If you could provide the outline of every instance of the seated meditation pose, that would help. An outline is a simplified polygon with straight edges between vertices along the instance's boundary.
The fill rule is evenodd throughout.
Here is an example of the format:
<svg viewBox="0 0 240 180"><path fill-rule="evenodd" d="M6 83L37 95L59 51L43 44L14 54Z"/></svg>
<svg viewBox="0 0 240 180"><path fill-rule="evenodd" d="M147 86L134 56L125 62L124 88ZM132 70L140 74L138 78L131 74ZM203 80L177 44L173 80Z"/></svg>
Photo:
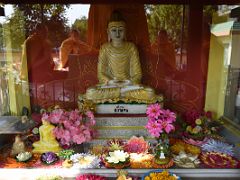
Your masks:
<svg viewBox="0 0 240 180"><path fill-rule="evenodd" d="M160 99L159 96L156 96L154 90L151 88L141 85L142 72L139 57L138 51L136 47L133 43L125 41L126 29L126 24L120 13L118 11L114 11L111 16L110 20L108 24L108 31L109 42L102 45L99 52L98 67L98 77L99 83L97 86L87 89L86 96L85 98L94 102L94 103L115 102L121 101L128 102L153 103Z"/></svg>
<svg viewBox="0 0 240 180"><path fill-rule="evenodd" d="M53 135L53 130L55 127L54 125L50 124L51 123L43 119L42 121L42 125L39 128L40 140L34 143L33 144L34 150L33 148L33 153L39 153L39 154L51 151L52 152L58 152L62 150L59 144L55 138L54 133Z"/></svg>
<svg viewBox="0 0 240 180"><path fill-rule="evenodd" d="M80 55L86 53L90 51L90 47L85 43L80 40L79 30L73 29L70 33L70 37L63 41L60 48L60 54L61 66L64 67L68 66L68 56L71 54Z"/></svg>

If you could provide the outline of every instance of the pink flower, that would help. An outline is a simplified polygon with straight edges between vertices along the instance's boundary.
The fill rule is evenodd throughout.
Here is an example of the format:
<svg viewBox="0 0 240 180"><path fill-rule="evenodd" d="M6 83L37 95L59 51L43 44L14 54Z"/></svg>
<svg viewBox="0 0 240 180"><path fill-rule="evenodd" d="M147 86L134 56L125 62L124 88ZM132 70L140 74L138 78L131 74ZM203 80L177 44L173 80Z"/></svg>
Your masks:
<svg viewBox="0 0 240 180"><path fill-rule="evenodd" d="M45 112L42 116L42 119L45 120L50 120L48 119L49 117L50 116L46 113Z"/></svg>
<svg viewBox="0 0 240 180"><path fill-rule="evenodd" d="M161 112L161 108L159 104L156 103L156 104L149 105L147 108L146 114L147 114L149 118L153 118L157 119L159 116Z"/></svg>
<svg viewBox="0 0 240 180"><path fill-rule="evenodd" d="M54 124L55 124L59 123L62 115L64 113L63 110L59 109L57 109L53 111L52 112L49 116L49 121Z"/></svg>
<svg viewBox="0 0 240 180"><path fill-rule="evenodd" d="M170 123L172 123L171 119L169 122L169 120L165 120L164 122L164 120L160 120L160 122L161 128L165 130L165 132L169 134L170 132L175 130L175 127Z"/></svg>
<svg viewBox="0 0 240 180"><path fill-rule="evenodd" d="M168 110L162 110L164 113L163 117L164 115L164 119L165 119L170 122L171 122L171 123L176 121L176 117L175 113L170 111L171 110L166 109Z"/></svg>
<svg viewBox="0 0 240 180"><path fill-rule="evenodd" d="M160 135L160 133L164 132L162 131L162 127L157 121L153 120L150 119L145 127L146 127L150 134L154 137L159 137Z"/></svg>
<svg viewBox="0 0 240 180"><path fill-rule="evenodd" d="M89 111L86 112L87 117L88 117L92 120L95 118L93 112Z"/></svg>
<svg viewBox="0 0 240 180"><path fill-rule="evenodd" d="M145 141L143 137L138 137L134 136L130 138L127 142L124 148L125 151L129 153L144 153L148 151L149 147L149 146L148 142Z"/></svg>
<svg viewBox="0 0 240 180"><path fill-rule="evenodd" d="M79 117L79 110L75 109L75 110L70 112L69 115L69 119L74 121L78 119Z"/></svg>
<svg viewBox="0 0 240 180"><path fill-rule="evenodd" d="M80 135L74 135L73 138L73 142L79 144L81 144L86 141L86 139L83 135L79 134Z"/></svg>
<svg viewBox="0 0 240 180"><path fill-rule="evenodd" d="M94 117L93 112L89 111L85 114L80 113L78 110L70 111L70 112L62 110L63 109L58 109L53 111L48 115L46 114L45 113L43 117L47 119L52 123L56 125L56 126L53 132L55 136L60 142L63 146L68 145L68 146L74 144L74 143L78 144L82 144L83 142L90 141L92 138L94 133L93 129L93 125L96 123ZM83 118L85 118L84 120L83 122Z"/></svg>

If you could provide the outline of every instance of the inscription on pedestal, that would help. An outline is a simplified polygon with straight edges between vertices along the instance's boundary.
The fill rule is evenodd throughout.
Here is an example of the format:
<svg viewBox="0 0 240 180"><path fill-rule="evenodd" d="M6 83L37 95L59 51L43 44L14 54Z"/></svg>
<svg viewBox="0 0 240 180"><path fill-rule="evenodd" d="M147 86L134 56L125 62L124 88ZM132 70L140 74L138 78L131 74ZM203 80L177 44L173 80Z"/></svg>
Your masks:
<svg viewBox="0 0 240 180"><path fill-rule="evenodd" d="M147 105L145 104L98 104L96 108L96 112L99 114L145 114L146 112Z"/></svg>

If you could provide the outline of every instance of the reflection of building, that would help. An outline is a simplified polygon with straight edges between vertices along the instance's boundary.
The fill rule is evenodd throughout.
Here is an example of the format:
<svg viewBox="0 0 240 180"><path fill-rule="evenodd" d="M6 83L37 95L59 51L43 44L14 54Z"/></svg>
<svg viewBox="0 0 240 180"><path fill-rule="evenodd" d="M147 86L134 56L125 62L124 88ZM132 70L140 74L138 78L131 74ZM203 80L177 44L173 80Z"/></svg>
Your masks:
<svg viewBox="0 0 240 180"><path fill-rule="evenodd" d="M206 102L205 106L207 109L211 109L215 110L219 116L225 115L224 116L232 120L240 121L240 112L239 107L236 106L236 100L239 87L240 76L240 60L239 62L240 53L239 49L240 45L240 23L232 21L228 21L228 22L216 24L212 26L211 31L212 35L211 40L211 50L209 58L208 75L207 89Z"/></svg>

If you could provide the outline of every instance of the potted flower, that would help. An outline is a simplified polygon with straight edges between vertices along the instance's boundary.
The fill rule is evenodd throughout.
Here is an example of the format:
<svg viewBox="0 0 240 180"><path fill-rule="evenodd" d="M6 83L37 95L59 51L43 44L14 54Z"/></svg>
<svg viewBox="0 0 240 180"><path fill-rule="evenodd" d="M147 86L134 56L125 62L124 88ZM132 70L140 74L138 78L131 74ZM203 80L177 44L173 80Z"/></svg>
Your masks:
<svg viewBox="0 0 240 180"><path fill-rule="evenodd" d="M206 137L214 136L216 135L219 129L220 125L220 123L213 119L212 114L213 113L209 111L207 112L200 113L196 111L192 110L193 111L188 111L183 114L183 121L184 121L183 125L184 133L183 133L186 142L191 144L200 146L207 141L208 138Z"/></svg>
<svg viewBox="0 0 240 180"><path fill-rule="evenodd" d="M154 149L156 163L161 164L166 164L171 160L167 157L169 154L169 142L168 137L169 133L174 131L176 127L172 124L176 121L176 114L167 109L168 110L163 109L159 104L152 104L147 107L147 111L146 112L148 119L147 125L145 126L148 131L151 135L157 139L158 143Z"/></svg>
<svg viewBox="0 0 240 180"><path fill-rule="evenodd" d="M128 167L130 164L130 157L128 153L123 151L124 150L116 150L112 152L109 152L104 158L103 156L103 160L104 162L106 167L111 168L121 169L125 167Z"/></svg>

